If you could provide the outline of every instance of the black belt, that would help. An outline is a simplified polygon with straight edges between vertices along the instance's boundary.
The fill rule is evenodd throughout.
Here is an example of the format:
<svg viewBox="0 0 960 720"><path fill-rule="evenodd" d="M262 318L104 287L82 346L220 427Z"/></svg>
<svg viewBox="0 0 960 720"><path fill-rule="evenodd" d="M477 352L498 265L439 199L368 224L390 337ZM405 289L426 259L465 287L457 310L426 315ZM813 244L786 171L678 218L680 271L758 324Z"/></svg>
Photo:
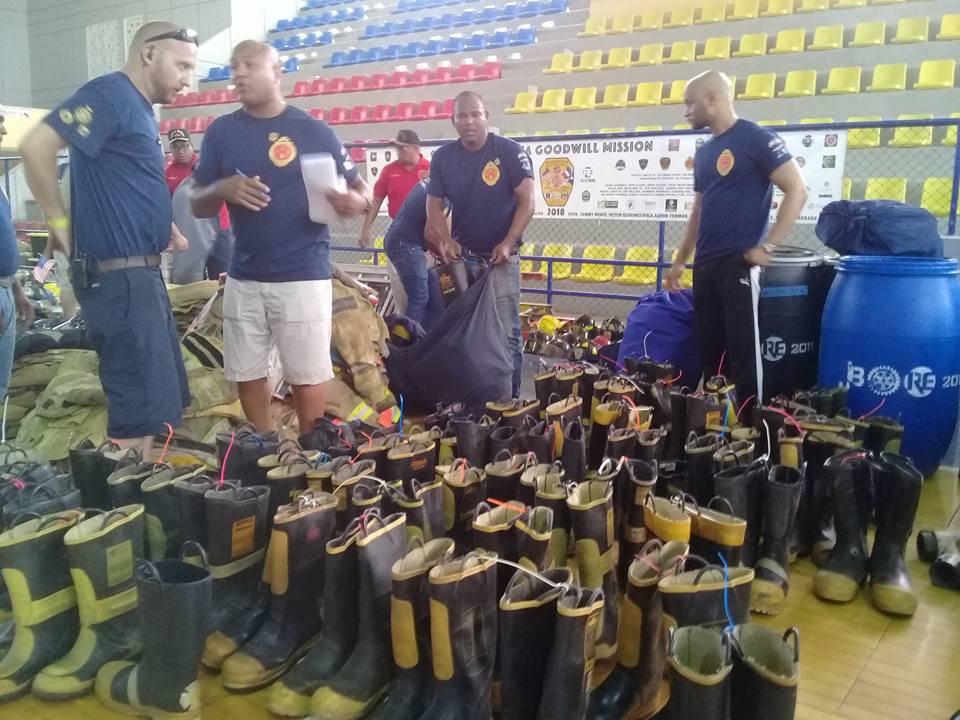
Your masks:
<svg viewBox="0 0 960 720"><path fill-rule="evenodd" d="M108 272L132 268L151 267L159 267L161 263L161 255L147 255L145 256L133 256L103 260L97 261L97 267L100 272Z"/></svg>

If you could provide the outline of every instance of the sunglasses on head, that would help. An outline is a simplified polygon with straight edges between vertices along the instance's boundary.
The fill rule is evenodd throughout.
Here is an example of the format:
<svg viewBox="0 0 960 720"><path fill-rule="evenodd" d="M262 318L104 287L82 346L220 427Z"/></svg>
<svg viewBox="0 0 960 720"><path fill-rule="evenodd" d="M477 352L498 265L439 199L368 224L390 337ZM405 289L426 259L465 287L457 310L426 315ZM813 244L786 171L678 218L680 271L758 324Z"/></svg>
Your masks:
<svg viewBox="0 0 960 720"><path fill-rule="evenodd" d="M199 45L197 31L187 28L182 28L177 30L164 33L148 38L143 42L147 43L167 39L173 39L185 42L193 43L195 45Z"/></svg>

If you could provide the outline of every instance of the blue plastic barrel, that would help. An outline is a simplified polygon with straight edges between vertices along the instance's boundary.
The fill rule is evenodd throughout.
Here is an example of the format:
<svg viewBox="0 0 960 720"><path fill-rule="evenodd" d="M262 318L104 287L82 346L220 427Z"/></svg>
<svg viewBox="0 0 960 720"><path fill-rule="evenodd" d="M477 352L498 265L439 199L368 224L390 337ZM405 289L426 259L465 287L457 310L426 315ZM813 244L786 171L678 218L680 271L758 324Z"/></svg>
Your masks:
<svg viewBox="0 0 960 720"><path fill-rule="evenodd" d="M848 385L850 411L857 417L882 405L876 413L899 419L905 428L901 450L927 475L935 471L951 441L957 420L960 397L960 283L957 260L877 256L842 257L825 305L822 323L819 380L826 387Z"/></svg>

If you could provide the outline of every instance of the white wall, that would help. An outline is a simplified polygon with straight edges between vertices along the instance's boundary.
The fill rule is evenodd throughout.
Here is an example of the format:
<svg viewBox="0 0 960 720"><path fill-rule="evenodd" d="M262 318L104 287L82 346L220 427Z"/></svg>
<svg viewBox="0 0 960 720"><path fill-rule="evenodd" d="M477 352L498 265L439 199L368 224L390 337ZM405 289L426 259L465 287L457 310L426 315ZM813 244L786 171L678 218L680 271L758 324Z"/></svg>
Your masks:
<svg viewBox="0 0 960 720"><path fill-rule="evenodd" d="M27 0L0 0L0 77L0 105L30 106L32 101L29 56Z"/></svg>

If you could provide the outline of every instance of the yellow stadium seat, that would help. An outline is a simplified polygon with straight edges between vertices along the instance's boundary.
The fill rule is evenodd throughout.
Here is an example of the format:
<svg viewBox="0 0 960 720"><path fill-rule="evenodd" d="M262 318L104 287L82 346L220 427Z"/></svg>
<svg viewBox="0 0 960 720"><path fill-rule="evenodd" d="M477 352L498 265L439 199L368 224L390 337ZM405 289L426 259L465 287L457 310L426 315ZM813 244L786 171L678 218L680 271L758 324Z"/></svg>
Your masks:
<svg viewBox="0 0 960 720"><path fill-rule="evenodd" d="M777 35L774 47L769 50L770 54L786 54L790 53L803 52L805 44L805 30L801 29L796 29L792 30L782 30Z"/></svg>
<svg viewBox="0 0 960 720"><path fill-rule="evenodd" d="M788 124L786 120L778 119L780 120L768 120L758 121L757 125L766 127L773 126L783 126Z"/></svg>
<svg viewBox="0 0 960 720"><path fill-rule="evenodd" d="M958 129L956 124L948 127L941 144L945 146L956 146L958 138ZM956 112L950 114L950 118L956 119L960 119L960 113Z"/></svg>
<svg viewBox="0 0 960 720"><path fill-rule="evenodd" d="M821 92L822 95L828 95L851 94L860 92L862 68L858 66L833 68L830 70L826 87Z"/></svg>
<svg viewBox="0 0 960 720"><path fill-rule="evenodd" d="M603 50L590 50L580 53L578 60L577 65L573 67L573 72L592 72L600 69L602 64Z"/></svg>
<svg viewBox="0 0 960 720"><path fill-rule="evenodd" d="M869 92L903 91L906 87L906 81L907 67L906 63L893 63L891 64L879 64L874 67L871 84L865 89Z"/></svg>
<svg viewBox="0 0 960 720"><path fill-rule="evenodd" d="M546 74L566 74L572 72L574 60L574 53L566 50L566 52L556 53L552 56L551 65L543 71Z"/></svg>
<svg viewBox="0 0 960 720"><path fill-rule="evenodd" d="M834 122L834 118L830 117L820 117L816 118L803 118L800 120L800 124L830 124Z"/></svg>
<svg viewBox="0 0 960 720"><path fill-rule="evenodd" d="M504 137L512 138L528 136L526 132L511 131L504 133Z"/></svg>
<svg viewBox="0 0 960 720"><path fill-rule="evenodd" d="M812 41L807 48L808 51L831 50L843 48L844 25L840 24L827 26L820 26L816 28Z"/></svg>
<svg viewBox="0 0 960 720"><path fill-rule="evenodd" d="M685 268L681 275L680 282L681 286L689 288L693 286L693 273L691 269ZM678 255L678 251L676 248L671 255L671 262L675 262ZM692 256L687 260L687 264L690 265L694 263L694 256Z"/></svg>
<svg viewBox="0 0 960 720"><path fill-rule="evenodd" d="M594 109L596 102L597 89L594 85L589 87L581 87L575 88L570 102L564 109L568 111L590 110Z"/></svg>
<svg viewBox="0 0 960 720"><path fill-rule="evenodd" d="M618 47L613 48L609 51L607 60L601 65L602 69L613 69L626 68L631 65L632 47Z"/></svg>
<svg viewBox="0 0 960 720"><path fill-rule="evenodd" d="M937 40L960 40L960 14L947 14L942 17L940 24L940 29L937 36Z"/></svg>
<svg viewBox="0 0 960 720"><path fill-rule="evenodd" d="M619 133L623 133L627 132L626 127L611 127L607 128L601 128L598 133L604 134Z"/></svg>
<svg viewBox="0 0 960 720"><path fill-rule="evenodd" d="M948 215L950 211L952 187L952 179L948 177L932 177L924 180L921 196L921 206L937 216L943 217Z"/></svg>
<svg viewBox="0 0 960 720"><path fill-rule="evenodd" d="M656 284L657 268L644 266L625 266L622 273L615 278L613 282L629 285L651 285ZM632 247L627 249L624 260L635 262L658 262L658 248L650 247Z"/></svg>
<svg viewBox="0 0 960 720"><path fill-rule="evenodd" d="M794 10L794 0L768 0L767 7L761 14L762 17L768 17L783 16L793 14Z"/></svg>
<svg viewBox="0 0 960 720"><path fill-rule="evenodd" d="M871 5L885 5L900 4L905 2L907 0L871 0Z"/></svg>
<svg viewBox="0 0 960 720"><path fill-rule="evenodd" d="M886 26L886 22L882 21L876 22L860 22L855 26L854 37L847 47L870 47L881 46L885 44Z"/></svg>
<svg viewBox="0 0 960 720"><path fill-rule="evenodd" d="M540 105L535 108L534 112L541 113L562 112L566 104L566 88L560 88L558 89L549 89L544 91L540 101Z"/></svg>
<svg viewBox="0 0 960 720"><path fill-rule="evenodd" d="M627 107L629 98L630 88L630 84L614 84L606 86L604 92L603 101L596 103L595 107L599 109L608 109L623 108Z"/></svg>
<svg viewBox="0 0 960 720"><path fill-rule="evenodd" d="M648 66L660 64L662 63L664 48L664 43L655 43L651 44L646 44L640 47L638 54L638 58L631 63L634 66Z"/></svg>
<svg viewBox="0 0 960 720"><path fill-rule="evenodd" d="M728 36L707 39L704 46L704 52L697 57L698 60L716 60L729 58L731 50L732 38Z"/></svg>
<svg viewBox="0 0 960 720"><path fill-rule="evenodd" d="M572 275L570 279L577 282L608 282L614 278L615 266L610 265L581 262L580 270ZM614 260L616 255L616 247L611 245L587 245L583 251L583 260Z"/></svg>
<svg viewBox="0 0 960 720"><path fill-rule="evenodd" d="M570 135L586 135L592 132L588 129L571 129L573 130L568 130L563 134Z"/></svg>
<svg viewBox="0 0 960 720"><path fill-rule="evenodd" d="M770 99L774 97L777 76L776 73L763 73L759 74L751 74L747 76L746 83L744 91L737 96L739 100L753 100Z"/></svg>
<svg viewBox="0 0 960 720"><path fill-rule="evenodd" d="M895 44L903 44L927 42L929 35L929 17L917 17L915 18L903 18L898 21L895 34L891 42Z"/></svg>
<svg viewBox="0 0 960 720"><path fill-rule="evenodd" d="M573 254L573 246L570 244L558 243L546 243L541 256L553 258L572 258ZM570 277L572 273L572 263L566 262L559 262L552 265L554 279L565 279ZM547 263L545 261L538 272L546 273L548 270Z"/></svg>
<svg viewBox="0 0 960 720"><path fill-rule="evenodd" d="M634 27L634 16L629 14L619 14L621 15L614 16L607 34L619 34L632 32Z"/></svg>
<svg viewBox="0 0 960 720"><path fill-rule="evenodd" d="M900 177L872 177L867 179L864 199L869 200L891 200L901 202L906 202L906 190L907 182L906 178Z"/></svg>
<svg viewBox="0 0 960 720"><path fill-rule="evenodd" d="M676 41L671 46L669 56L663 59L663 63L674 63L693 62L696 54L696 41Z"/></svg>
<svg viewBox="0 0 960 720"><path fill-rule="evenodd" d="M606 33L609 18L605 17L589 17L586 22L584 29L578 33L578 37L593 37L603 35Z"/></svg>
<svg viewBox="0 0 960 720"><path fill-rule="evenodd" d="M932 126L915 126L913 127L897 127L889 144L894 147L921 147L932 146L933 130ZM926 120L933 119L933 114L902 114L897 116L897 120Z"/></svg>
<svg viewBox="0 0 960 720"><path fill-rule="evenodd" d="M759 16L759 0L735 0L733 6L727 16L727 21L734 21L754 19Z"/></svg>
<svg viewBox="0 0 960 720"><path fill-rule="evenodd" d="M635 127L635 132L658 132L663 130L662 125L639 125Z"/></svg>
<svg viewBox="0 0 960 720"><path fill-rule="evenodd" d="M636 88L634 99L628 103L628 107L644 107L660 105L663 91L663 81L651 81L639 83Z"/></svg>
<svg viewBox="0 0 960 720"><path fill-rule="evenodd" d="M866 6L866 0L835 0L832 7L835 9L846 9L857 8Z"/></svg>
<svg viewBox="0 0 960 720"><path fill-rule="evenodd" d="M530 113L535 112L538 93L525 91L517 93L513 106L505 109L506 114Z"/></svg>
<svg viewBox="0 0 960 720"><path fill-rule="evenodd" d="M768 37L767 33L753 33L740 36L739 49L733 53L733 57L752 57L765 55L767 51Z"/></svg>
<svg viewBox="0 0 960 720"><path fill-rule="evenodd" d="M384 236L380 236L374 239L373 249L382 251L377 254L377 266L387 266L387 259L385 251L384 253ZM360 264L367 265L373 265L373 257L371 253L371 257L365 257L360 260Z"/></svg>
<svg viewBox="0 0 960 720"><path fill-rule="evenodd" d="M643 14L635 17L633 29L636 31L641 31L656 30L661 28L663 24L663 18L664 12L661 10L652 10L641 13Z"/></svg>
<svg viewBox="0 0 960 720"><path fill-rule="evenodd" d="M809 97L816 95L817 77L817 71L813 70L796 70L788 72L785 81L783 90L779 93L779 97L784 98Z"/></svg>
<svg viewBox="0 0 960 720"><path fill-rule="evenodd" d="M687 27L693 24L694 14L694 9L692 5L687 5L671 10L668 17L663 24L663 28L676 28Z"/></svg>
<svg viewBox="0 0 960 720"><path fill-rule="evenodd" d="M520 273L536 273L534 261L520 259ZM536 249L534 245L529 243L525 243L520 246L519 255L524 256L537 255Z"/></svg>
<svg viewBox="0 0 960 720"><path fill-rule="evenodd" d="M669 94L661 100L661 105L684 104L684 93L687 81L686 78L682 80L675 80L671 82Z"/></svg>
<svg viewBox="0 0 960 720"><path fill-rule="evenodd" d="M872 128L849 129L847 143L849 148L874 148L880 146L881 129L878 127ZM846 118L848 122L857 122L880 121L882 116L855 116Z"/></svg>
<svg viewBox="0 0 960 720"><path fill-rule="evenodd" d="M926 60L921 63L918 81L913 85L913 89L941 89L954 87L954 79L956 67L956 60L950 59L948 60Z"/></svg>
<svg viewBox="0 0 960 720"><path fill-rule="evenodd" d="M852 193L852 180L848 177L844 177L842 180L842 200L850 200Z"/></svg>
<svg viewBox="0 0 960 720"><path fill-rule="evenodd" d="M722 0L708 0L698 10L695 20L695 24L702 24L719 23L724 21L726 7L726 3Z"/></svg>
<svg viewBox="0 0 960 720"><path fill-rule="evenodd" d="M829 9L829 0L800 0L800 4L796 9L796 13L806 13L823 11Z"/></svg>
<svg viewBox="0 0 960 720"><path fill-rule="evenodd" d="M534 136L541 137L551 136L555 136L559 133L553 130L538 130L534 132Z"/></svg>

